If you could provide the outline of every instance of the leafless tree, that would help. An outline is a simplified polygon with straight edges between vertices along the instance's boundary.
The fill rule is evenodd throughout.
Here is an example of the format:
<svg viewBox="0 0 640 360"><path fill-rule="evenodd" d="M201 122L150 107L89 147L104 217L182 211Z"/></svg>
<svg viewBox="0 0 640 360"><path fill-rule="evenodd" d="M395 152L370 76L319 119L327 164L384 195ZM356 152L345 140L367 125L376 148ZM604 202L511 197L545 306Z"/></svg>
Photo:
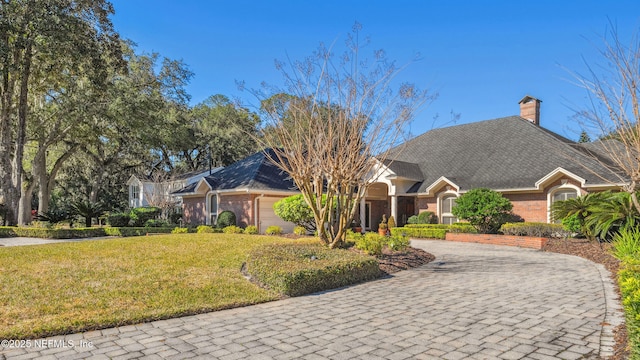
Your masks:
<svg viewBox="0 0 640 360"><path fill-rule="evenodd" d="M361 58L361 52L369 42L359 40L360 24L356 23L346 41L346 50L338 57L332 52L334 47L321 44L312 55L301 61L276 62L284 78L284 88L268 88L269 94L288 94L279 97L280 101L262 101L267 120L261 138L263 145L274 149L273 162L290 175L312 210L320 239L331 248L340 247L343 243L348 229L368 186L375 180L375 166L389 157L389 150L404 138L406 126L421 107L435 98L434 94L419 89L413 84L400 82L396 76L404 69L387 60L383 50L374 51L372 60ZM274 100L262 92L257 95L263 100Z"/></svg>
<svg viewBox="0 0 640 360"><path fill-rule="evenodd" d="M169 212L177 206L178 202L176 198L170 194L175 190L172 186L174 182L171 176L164 172L156 171L148 179L154 184L149 187L144 187L144 194L147 199L149 206L156 207L161 209L161 215L163 219L167 219Z"/></svg>
<svg viewBox="0 0 640 360"><path fill-rule="evenodd" d="M603 39L604 46L600 51L603 61L597 66L588 66L587 75L576 75L579 84L587 90L590 100L588 110L580 112L585 127L591 131L596 132L599 138L596 142L600 147L604 155L611 160L619 175L621 183L625 183L624 190L630 193L635 207L640 212L640 204L637 197L637 193L640 188L640 105L640 44L637 32L626 44L620 37L617 30L613 27Z"/></svg>

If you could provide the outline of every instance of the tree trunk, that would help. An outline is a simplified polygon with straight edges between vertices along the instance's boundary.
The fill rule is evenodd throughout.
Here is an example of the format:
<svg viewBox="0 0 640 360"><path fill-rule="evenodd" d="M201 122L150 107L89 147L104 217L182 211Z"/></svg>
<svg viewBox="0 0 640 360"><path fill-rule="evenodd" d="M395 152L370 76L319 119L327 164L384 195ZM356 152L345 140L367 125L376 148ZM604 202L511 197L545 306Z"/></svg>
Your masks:
<svg viewBox="0 0 640 360"><path fill-rule="evenodd" d="M24 225L26 220L21 213L20 204L24 205L20 200L22 189L23 167L22 160L23 162L24 149L26 134L26 125L28 113L28 84L30 75L32 55L32 48L29 42L24 52L24 60L21 75L20 91L18 105L18 122L16 132L16 145L15 143L12 171L12 177L13 187L15 190L16 198L12 199L10 206L18 210L18 225Z"/></svg>
<svg viewBox="0 0 640 360"><path fill-rule="evenodd" d="M18 225L26 225L32 222L31 208L31 204L33 196L33 192L35 187L35 181L27 182L23 175L22 183L23 185L21 190L21 194L19 202L18 219Z"/></svg>

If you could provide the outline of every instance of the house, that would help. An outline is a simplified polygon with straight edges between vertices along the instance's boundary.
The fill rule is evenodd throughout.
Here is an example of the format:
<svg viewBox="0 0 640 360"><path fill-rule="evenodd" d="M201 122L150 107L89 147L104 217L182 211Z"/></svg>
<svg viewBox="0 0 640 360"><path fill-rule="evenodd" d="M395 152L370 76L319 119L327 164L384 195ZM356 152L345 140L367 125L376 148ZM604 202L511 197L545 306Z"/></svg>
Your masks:
<svg viewBox="0 0 640 360"><path fill-rule="evenodd" d="M530 222L551 222L549 207L553 202L579 196L590 192L621 188L620 177L606 165L608 160L597 143L579 144L540 126L540 100L526 95L520 102L520 115L431 130L391 150L390 160L378 161L370 177L370 186L361 202L358 216L362 226L368 230L376 230L383 215L394 216L398 225L404 225L410 216L426 211L434 212L440 223L451 223L459 221L451 212L457 197L474 188L484 187L499 191L513 203L513 213ZM298 193L291 179L271 162L264 153L258 152L175 193L183 198L183 218L188 222L214 224L218 213L224 210L232 210L236 215L240 225L257 225L262 232L268 225L280 225L288 232L294 227L275 216L272 207L277 200Z"/></svg>
<svg viewBox="0 0 640 360"><path fill-rule="evenodd" d="M215 225L219 213L226 210L234 212L238 225L244 227L254 224L263 233L268 226L274 225L281 226L285 232L292 232L295 225L284 221L275 215L273 208L274 203L283 198L299 193L291 178L271 162L269 157L275 158L275 153L268 149L256 153L236 162L213 174L205 177L185 188L173 193L182 198L183 216L184 223Z"/></svg>
<svg viewBox="0 0 640 360"><path fill-rule="evenodd" d="M409 216L425 211L430 211L436 214L440 223L451 223L459 221L451 212L457 197L472 189L481 187L493 189L501 193L513 203L513 213L530 222L550 222L550 207L553 202L579 196L589 192L618 189L622 186L620 176L611 171L611 165L597 143L577 143L540 126L540 100L526 95L520 102L520 115L431 130L408 141L392 150L389 157L395 160L379 163L375 180L362 202L359 216L365 227L375 229L382 214L393 215L399 225L404 224Z"/></svg>
<svg viewBox="0 0 640 360"><path fill-rule="evenodd" d="M168 179L158 176L140 176L132 175L127 182L129 197L128 203L130 208L134 208L148 206L158 206L161 204L174 204L176 208L181 209L181 198L172 194L175 191L197 182L204 177L223 169L219 167L210 170L189 172Z"/></svg>

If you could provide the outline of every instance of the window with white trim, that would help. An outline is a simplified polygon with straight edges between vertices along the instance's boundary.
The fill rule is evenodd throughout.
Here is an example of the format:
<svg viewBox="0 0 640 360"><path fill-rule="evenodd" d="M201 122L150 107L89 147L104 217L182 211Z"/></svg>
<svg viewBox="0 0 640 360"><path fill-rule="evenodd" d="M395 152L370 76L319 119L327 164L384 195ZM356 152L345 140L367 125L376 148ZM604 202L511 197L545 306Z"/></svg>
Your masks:
<svg viewBox="0 0 640 360"><path fill-rule="evenodd" d="M440 207L441 211L441 217L440 222L443 224L450 224L457 223L459 219L452 214L452 210L456 203L457 196L452 194L450 195L444 195L441 199L441 203Z"/></svg>
<svg viewBox="0 0 640 360"><path fill-rule="evenodd" d="M218 211L217 196L213 194L210 198L210 208L209 206L210 212L210 225L214 225L216 224Z"/></svg>
<svg viewBox="0 0 640 360"><path fill-rule="evenodd" d="M564 189L560 189L552 193L551 200L551 205L557 201L565 201L571 199L577 198L578 197L578 193L576 189L566 188ZM555 223L561 223L561 220L556 220Z"/></svg>
<svg viewBox="0 0 640 360"><path fill-rule="evenodd" d="M140 193L139 186L137 185L131 185L130 188L130 207L139 207L139 197Z"/></svg>

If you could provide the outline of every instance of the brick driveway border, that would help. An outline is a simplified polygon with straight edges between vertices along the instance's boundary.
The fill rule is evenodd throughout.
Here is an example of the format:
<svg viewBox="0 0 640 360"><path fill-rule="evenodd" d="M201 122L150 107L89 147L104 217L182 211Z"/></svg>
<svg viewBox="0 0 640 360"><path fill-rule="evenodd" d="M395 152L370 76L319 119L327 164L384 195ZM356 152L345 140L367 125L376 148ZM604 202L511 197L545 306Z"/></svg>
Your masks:
<svg viewBox="0 0 640 360"><path fill-rule="evenodd" d="M411 244L436 255L436 261L419 268L400 272L384 279L332 291L240 308L141 324L48 338L48 345L40 348L0 349L0 359L133 359L196 359L543 359L596 359L610 355L613 344L612 328L623 320L608 272L600 265L572 256L501 246L419 240Z"/></svg>

